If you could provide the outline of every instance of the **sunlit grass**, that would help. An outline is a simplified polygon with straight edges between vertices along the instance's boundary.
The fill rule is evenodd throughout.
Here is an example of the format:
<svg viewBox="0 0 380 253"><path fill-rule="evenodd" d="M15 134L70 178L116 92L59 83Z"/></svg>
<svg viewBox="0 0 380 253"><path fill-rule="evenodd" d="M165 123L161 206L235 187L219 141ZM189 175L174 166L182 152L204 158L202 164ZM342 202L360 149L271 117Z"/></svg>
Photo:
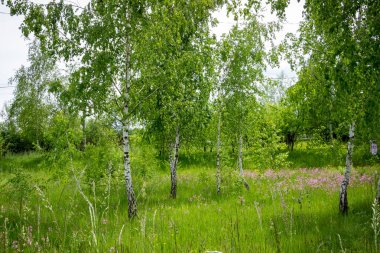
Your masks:
<svg viewBox="0 0 380 253"><path fill-rule="evenodd" d="M129 220L122 172L118 166L110 177L104 177L95 184L89 184L81 174L87 161L74 161L73 172L69 161L63 170L67 170L65 177L56 177L56 170L50 170L42 160L35 161L36 157L32 154L28 156L10 156L2 160L1 164L13 164L25 168L24 164L32 164L40 170L22 170L20 180L11 180L16 177L15 171L6 169L2 171L1 176L7 179L2 181L0 220L0 251L49 252L55 251L66 252L200 252L211 251L234 252L339 252L343 250L357 252L375 252L374 236L371 226L372 211L371 207L376 193L376 167L362 167L354 170L349 191L349 215L343 216L338 213L338 199L339 187L327 187L328 183L320 178L340 175L343 169L339 167L316 169L257 170L246 171L246 178L251 187L251 191L246 191L234 169L225 166L223 170L222 191L221 197L216 194L215 175L212 161L207 160L192 164L190 158L182 160L178 173L178 199L170 199L170 179L168 171L150 166L148 172L135 171L134 177L139 213L137 218ZM74 178L74 173L82 182L81 186L82 192L91 203L87 202L81 194ZM137 157L134 162L143 168L145 163ZM303 186L297 185L302 183L298 177L304 175ZM91 220L90 212L94 213L95 220ZM22 194L22 206L19 205Z"/></svg>

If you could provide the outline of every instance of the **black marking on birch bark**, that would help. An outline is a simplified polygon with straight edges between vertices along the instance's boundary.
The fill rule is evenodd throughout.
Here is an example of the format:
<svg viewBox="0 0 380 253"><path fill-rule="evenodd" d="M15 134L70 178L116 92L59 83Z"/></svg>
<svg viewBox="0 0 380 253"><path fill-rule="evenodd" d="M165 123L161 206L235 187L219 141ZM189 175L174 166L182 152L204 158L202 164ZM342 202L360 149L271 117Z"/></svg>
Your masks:
<svg viewBox="0 0 380 253"><path fill-rule="evenodd" d="M247 182L244 177L243 164L243 157L242 159L243 153L242 149L243 143L242 144L243 140L242 137L240 134L239 141L239 149L238 160L239 172L241 179L242 177L243 183L245 187L249 192L250 189L249 184Z"/></svg>
<svg viewBox="0 0 380 253"><path fill-rule="evenodd" d="M344 176L344 178L341 185L340 192L339 209L342 214L347 214L349 209L348 204L347 192L350 178L350 175L353 163L352 162L352 158L354 145L353 144L355 129L355 122L352 122L350 126L349 133L349 140L347 145L346 166L346 170Z"/></svg>
<svg viewBox="0 0 380 253"><path fill-rule="evenodd" d="M220 152L218 149L217 158L217 170L216 174L217 190L217 194L221 194L220 183L221 179L220 181L220 156L219 152Z"/></svg>
<svg viewBox="0 0 380 253"><path fill-rule="evenodd" d="M171 196L172 198L176 198L177 188L177 179L176 170L178 162L179 154L179 136L180 138L179 131L179 127L177 127L176 130L176 135L174 144L172 146L171 151L169 157L170 161L171 177ZM174 159L173 156L172 151L173 153L174 151Z"/></svg>
<svg viewBox="0 0 380 253"><path fill-rule="evenodd" d="M376 198L377 200L377 204L380 205L380 178L379 178L377 186L377 194Z"/></svg>

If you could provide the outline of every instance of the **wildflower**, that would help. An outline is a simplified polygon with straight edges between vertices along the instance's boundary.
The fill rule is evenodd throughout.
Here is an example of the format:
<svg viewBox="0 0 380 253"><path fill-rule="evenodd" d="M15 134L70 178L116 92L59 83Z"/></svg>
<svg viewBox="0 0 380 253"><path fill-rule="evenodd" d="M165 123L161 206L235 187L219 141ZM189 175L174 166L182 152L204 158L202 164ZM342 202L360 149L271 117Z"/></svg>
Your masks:
<svg viewBox="0 0 380 253"><path fill-rule="evenodd" d="M31 226L29 226L27 230L27 236L26 241L28 245L32 245L33 240L33 236L32 231L33 233L33 227Z"/></svg>
<svg viewBox="0 0 380 253"><path fill-rule="evenodd" d="M277 177L276 172L275 174L274 170L270 169L268 169L264 174L265 177L269 179L276 179Z"/></svg>
<svg viewBox="0 0 380 253"><path fill-rule="evenodd" d="M18 246L18 241L13 241L12 244L12 248L16 250L18 249L19 245Z"/></svg>
<svg viewBox="0 0 380 253"><path fill-rule="evenodd" d="M244 173L245 177L252 178L254 179L259 177L259 173L256 171L245 171Z"/></svg>
<svg viewBox="0 0 380 253"><path fill-rule="evenodd" d="M361 184L367 183L371 183L372 181L372 177L365 174L363 174L360 178L359 180Z"/></svg>
<svg viewBox="0 0 380 253"><path fill-rule="evenodd" d="M319 180L317 179L312 178L307 180L307 185L313 188L315 188L319 187Z"/></svg>

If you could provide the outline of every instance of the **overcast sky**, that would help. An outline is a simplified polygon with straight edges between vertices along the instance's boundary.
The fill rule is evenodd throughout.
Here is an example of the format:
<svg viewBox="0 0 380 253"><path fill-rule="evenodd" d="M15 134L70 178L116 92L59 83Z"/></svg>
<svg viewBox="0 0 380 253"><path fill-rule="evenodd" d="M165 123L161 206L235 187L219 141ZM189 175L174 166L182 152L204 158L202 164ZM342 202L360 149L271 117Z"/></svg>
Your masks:
<svg viewBox="0 0 380 253"><path fill-rule="evenodd" d="M5 104L10 102L13 96L14 87L9 87L9 80L14 74L17 69L22 65L27 65L28 41L24 39L19 28L22 21L22 17L13 16L12 18L9 14L9 9L0 4L0 112L2 111ZM287 22L281 32L277 34L277 41L281 41L287 32L296 32L298 28L298 24L302 18L302 10L303 0L299 4L296 0L292 0L287 10ZM212 30L218 35L227 32L231 27L233 23L231 20L226 18L224 12L221 11L214 15L220 20L219 25ZM283 70L287 77L293 77L296 75L290 71L290 67L286 62L282 62L279 69L269 70L267 72L268 76L275 77L279 75ZM83 6L89 1L87 0L77 0L78 4ZM44 0L33 0L33 2L40 3L44 3L49 2ZM269 16L268 19L272 19Z"/></svg>

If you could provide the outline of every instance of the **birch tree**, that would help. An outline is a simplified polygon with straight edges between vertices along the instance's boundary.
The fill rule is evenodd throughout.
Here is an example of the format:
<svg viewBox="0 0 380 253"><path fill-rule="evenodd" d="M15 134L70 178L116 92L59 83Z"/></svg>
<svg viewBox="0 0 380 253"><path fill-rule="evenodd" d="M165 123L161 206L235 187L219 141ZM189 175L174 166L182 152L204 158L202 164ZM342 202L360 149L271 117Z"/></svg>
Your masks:
<svg viewBox="0 0 380 253"><path fill-rule="evenodd" d="M222 112L222 107L221 100L222 100L220 88L219 86L217 89L217 133L216 160L216 178L217 194L221 194L221 130Z"/></svg>
<svg viewBox="0 0 380 253"><path fill-rule="evenodd" d="M259 83L263 81L263 72L265 69L265 61L266 55L264 42L271 37L271 25L267 26L259 22L256 16L248 15L247 19L243 19L243 26L237 21L235 26L231 29L230 33L223 38L221 44L221 67L220 92L219 99L223 99L224 111L222 120L225 127L223 131L227 133L227 138L234 141L238 146L237 163L240 176L243 177L243 138L247 128L247 121L248 105L250 100L254 100L259 91ZM246 182L245 182L246 189L250 188ZM234 18L238 20L238 15ZM217 156L221 156L218 152Z"/></svg>
<svg viewBox="0 0 380 253"><path fill-rule="evenodd" d="M136 198L134 193L130 163L130 142L129 133L131 125L130 102L130 94L134 92L133 82L138 78L136 66L137 59L134 49L138 42L139 32L145 27L143 22L146 18L150 3L149 1L92 1L84 7L62 1L45 4L37 4L27 1L6 1L13 15L24 15L24 20L20 28L27 38L31 33L41 41L41 50L57 60L72 61L80 61L82 72L91 77L91 84L88 88L93 90L93 94L100 94L103 102L115 104L123 126L123 142L124 170L128 203L128 217L134 217L137 213Z"/></svg>
<svg viewBox="0 0 380 253"><path fill-rule="evenodd" d="M149 45L139 51L144 55L146 60L141 67L142 96L147 98L141 105L143 115L141 117L147 128L159 141L168 147L168 153L171 179L171 188L170 193L171 197L176 198L177 192L177 168L179 160L180 141L186 139L191 140L194 135L201 130L206 118L213 76L212 47L213 39L210 35L209 24L211 17L211 12L219 6L220 1L194 1L190 3L186 1L169 1L152 9L151 24L153 29L147 29L146 33L142 35L142 40L146 41L145 45Z"/></svg>
<svg viewBox="0 0 380 253"><path fill-rule="evenodd" d="M30 64L29 66L21 66L17 71L15 76L9 81L16 86L14 94L14 99L10 105L8 112L8 117L9 123L14 124L15 129L20 132L22 136L38 150L38 149L46 147L47 143L43 143L45 133L48 127L49 121L49 111L53 109L53 102L48 93L48 90L51 84L59 82L59 75L55 66L54 62L49 59L48 56L43 54L39 49L39 42L36 40L30 44L28 60ZM24 147L26 150L32 147Z"/></svg>
<svg viewBox="0 0 380 253"><path fill-rule="evenodd" d="M305 15L306 21L301 24L300 31L300 36L295 45L303 50L302 54L309 54L309 61L318 66L322 66L323 75L326 82L319 82L318 90L325 90L328 86L333 88L337 114L336 120L347 126L350 139L347 146L346 165L345 177L341 185L339 204L341 213L346 214L348 210L347 192L352 165L353 139L359 122L363 120L363 116L373 109L367 106L368 99L372 97L372 93L378 93L376 77L379 60L372 57L373 53L379 52L378 38L373 36L378 30L376 14L379 10L379 4L375 1L326 1L321 4L319 1L308 0L305 4ZM300 61L304 66L306 62ZM309 68L305 66L303 71ZM326 104L322 104L325 109Z"/></svg>

